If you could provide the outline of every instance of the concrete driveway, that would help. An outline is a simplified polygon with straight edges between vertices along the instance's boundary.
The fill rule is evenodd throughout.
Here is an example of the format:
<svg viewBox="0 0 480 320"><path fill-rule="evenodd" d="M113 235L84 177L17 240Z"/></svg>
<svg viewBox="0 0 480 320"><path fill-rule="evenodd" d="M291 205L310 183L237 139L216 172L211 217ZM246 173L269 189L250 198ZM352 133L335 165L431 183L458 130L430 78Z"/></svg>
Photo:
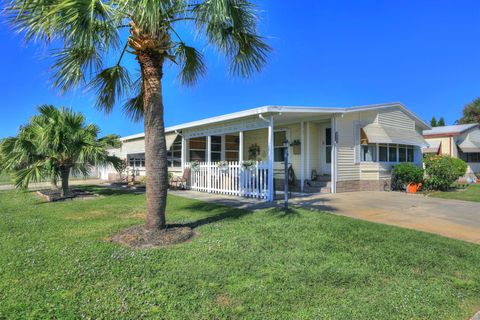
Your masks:
<svg viewBox="0 0 480 320"><path fill-rule="evenodd" d="M380 223L419 230L480 244L480 203L465 201L432 198L420 195L392 192L354 192L337 194L313 195L292 199L291 202L301 206L327 211L337 214L354 218Z"/></svg>
<svg viewBox="0 0 480 320"><path fill-rule="evenodd" d="M331 212L331 213L369 221L435 233L444 236L480 244L480 203L464 201L433 198L418 195L394 192L350 192L352 193L329 194L315 194L297 197L290 200L292 204L308 208ZM282 202L270 203L253 199L203 193L191 191L172 191L171 193L177 195L209 202L213 202L244 209L253 210L266 208L276 205L282 205Z"/></svg>

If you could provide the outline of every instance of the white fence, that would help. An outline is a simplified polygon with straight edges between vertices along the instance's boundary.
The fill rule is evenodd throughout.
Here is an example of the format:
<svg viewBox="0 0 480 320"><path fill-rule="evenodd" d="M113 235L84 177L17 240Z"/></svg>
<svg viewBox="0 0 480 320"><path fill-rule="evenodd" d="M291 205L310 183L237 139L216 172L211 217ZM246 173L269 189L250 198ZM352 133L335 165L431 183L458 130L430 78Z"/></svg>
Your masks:
<svg viewBox="0 0 480 320"><path fill-rule="evenodd" d="M228 166L223 162L200 162L196 167L192 168L191 163L186 163L186 167L191 167L189 186L193 190L211 193L268 199L269 194L268 171L268 162L257 162L252 166L248 168L244 168L240 162L228 162Z"/></svg>

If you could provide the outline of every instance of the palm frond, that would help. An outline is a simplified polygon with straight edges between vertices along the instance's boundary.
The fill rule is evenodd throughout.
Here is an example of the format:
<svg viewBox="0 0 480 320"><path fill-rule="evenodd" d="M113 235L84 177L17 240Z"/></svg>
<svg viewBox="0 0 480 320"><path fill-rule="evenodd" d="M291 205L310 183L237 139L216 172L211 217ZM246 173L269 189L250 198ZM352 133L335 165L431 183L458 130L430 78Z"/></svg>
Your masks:
<svg viewBox="0 0 480 320"><path fill-rule="evenodd" d="M177 46L175 54L178 64L180 68L179 78L181 83L187 85L192 85L196 83L200 77L206 73L206 67L203 55L199 51L192 47L186 45L182 42Z"/></svg>
<svg viewBox="0 0 480 320"><path fill-rule="evenodd" d="M139 78L133 83L133 88L136 88L135 96L132 98L126 100L122 108L125 115L135 122L142 121L144 114L143 95L143 91L142 80L143 79Z"/></svg>
<svg viewBox="0 0 480 320"><path fill-rule="evenodd" d="M116 134L109 134L97 140L101 143L107 148L120 148L122 145L122 143L120 139L120 136Z"/></svg>
<svg viewBox="0 0 480 320"><path fill-rule="evenodd" d="M93 45L89 47L69 47L53 52L53 55L55 62L52 67L54 72L53 77L53 85L64 92L69 89L81 84L84 84L89 71L91 71L99 69L102 63L101 55Z"/></svg>
<svg viewBox="0 0 480 320"><path fill-rule="evenodd" d="M40 182L46 177L44 169L45 162L41 161L37 161L22 169L15 171L13 175L13 179L15 187L21 189L27 189L31 182Z"/></svg>
<svg viewBox="0 0 480 320"><path fill-rule="evenodd" d="M110 113L114 106L115 102L129 92L131 84L130 76L127 69L119 65L105 69L98 74L90 83L90 88L95 90L97 96L96 107Z"/></svg>
<svg viewBox="0 0 480 320"><path fill-rule="evenodd" d="M251 2L244 0L209 0L194 5L193 12L199 30L204 30L209 41L213 45L225 54L230 63L230 72L234 75L239 75L245 77L249 77L255 72L261 71L267 60L267 55L271 51L271 47L265 42L263 38L257 35L257 28L256 23L258 19L255 6Z"/></svg>

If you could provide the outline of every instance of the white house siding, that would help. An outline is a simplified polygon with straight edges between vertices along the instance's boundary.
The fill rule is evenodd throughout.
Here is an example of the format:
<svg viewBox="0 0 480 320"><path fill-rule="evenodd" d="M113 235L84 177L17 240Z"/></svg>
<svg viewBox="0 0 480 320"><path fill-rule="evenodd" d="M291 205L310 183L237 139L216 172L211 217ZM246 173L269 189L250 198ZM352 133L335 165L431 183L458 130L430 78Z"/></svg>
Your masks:
<svg viewBox="0 0 480 320"><path fill-rule="evenodd" d="M380 171L379 163L375 162L364 162L360 164L360 179L363 180L378 180L379 178L379 169Z"/></svg>
<svg viewBox="0 0 480 320"><path fill-rule="evenodd" d="M371 123L377 123L383 126L389 126L398 128L415 130L419 131L415 124L415 120L399 108L383 110L371 110L346 114L337 118L338 145L337 184L337 192L365 190L383 190L389 182L391 176L392 164L374 162L370 163L363 163L359 161L359 148L354 146L359 144L359 139L355 131L362 127ZM422 157L420 147L415 147L415 154L416 163L421 165Z"/></svg>
<svg viewBox="0 0 480 320"><path fill-rule="evenodd" d="M338 138L337 151L338 155L337 172L337 181L343 181L360 180L360 175L359 164L355 162L355 138L354 136L355 122L359 120L359 113L352 113L337 118L337 126Z"/></svg>
<svg viewBox="0 0 480 320"><path fill-rule="evenodd" d="M268 129L258 129L254 130L244 131L243 136L243 160L249 160L249 147L255 144L259 146L260 152L255 160L260 161L268 161Z"/></svg>
<svg viewBox="0 0 480 320"><path fill-rule="evenodd" d="M395 127L404 129L408 129L415 130L415 120L408 115L400 109L395 110L389 109L387 110L383 110L379 111L376 119L378 124L383 125Z"/></svg>

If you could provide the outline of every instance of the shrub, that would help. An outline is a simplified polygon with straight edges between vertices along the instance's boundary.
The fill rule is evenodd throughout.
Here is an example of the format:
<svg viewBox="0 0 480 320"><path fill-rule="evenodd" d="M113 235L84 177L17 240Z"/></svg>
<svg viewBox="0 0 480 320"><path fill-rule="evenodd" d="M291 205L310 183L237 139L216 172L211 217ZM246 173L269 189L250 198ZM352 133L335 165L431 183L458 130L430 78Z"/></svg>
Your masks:
<svg viewBox="0 0 480 320"><path fill-rule="evenodd" d="M417 184L424 181L424 170L411 163L400 163L402 164L395 165L392 172L392 189L396 190L403 189L410 183L414 183Z"/></svg>
<svg viewBox="0 0 480 320"><path fill-rule="evenodd" d="M455 181L466 173L467 165L463 160L444 155L431 155L424 158L425 170L427 176L426 187L432 190L447 190Z"/></svg>

